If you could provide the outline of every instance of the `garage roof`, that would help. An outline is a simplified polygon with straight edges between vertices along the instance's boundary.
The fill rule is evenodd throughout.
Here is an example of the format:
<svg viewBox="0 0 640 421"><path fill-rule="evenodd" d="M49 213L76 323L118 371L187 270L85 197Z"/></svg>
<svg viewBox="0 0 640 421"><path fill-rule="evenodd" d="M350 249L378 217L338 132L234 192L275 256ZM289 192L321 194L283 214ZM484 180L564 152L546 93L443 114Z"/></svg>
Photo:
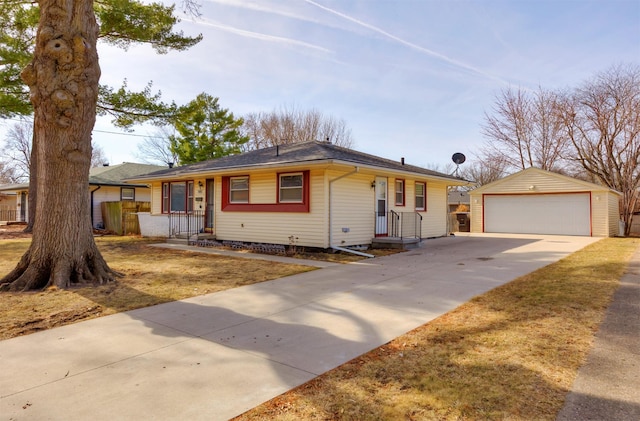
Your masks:
<svg viewBox="0 0 640 421"><path fill-rule="evenodd" d="M531 167L475 189L470 192L470 195L475 195L481 193L491 193L495 192L504 193L511 193L515 191L505 191L501 188L521 178L534 180L549 179L555 179L562 182L562 188L557 190L562 192L577 191L603 191L612 192L620 196L621 193L607 187L560 174L553 172ZM535 192L547 191L551 189L543 189L537 190L535 183L522 190L522 191ZM567 184L576 186L568 190Z"/></svg>

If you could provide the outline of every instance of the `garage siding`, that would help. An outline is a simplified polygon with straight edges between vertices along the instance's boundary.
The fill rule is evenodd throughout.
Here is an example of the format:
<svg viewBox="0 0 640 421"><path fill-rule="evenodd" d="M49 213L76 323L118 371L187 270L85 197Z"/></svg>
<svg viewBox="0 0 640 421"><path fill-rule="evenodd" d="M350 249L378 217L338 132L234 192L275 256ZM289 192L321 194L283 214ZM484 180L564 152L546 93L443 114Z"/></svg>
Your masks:
<svg viewBox="0 0 640 421"><path fill-rule="evenodd" d="M488 232L493 231L522 233L523 229L514 223L509 229L505 227L511 212L518 211L518 206L515 202L509 203L508 197L519 198L524 208L520 210L523 221L528 220L529 225L536 225L541 214L550 219L557 218L556 213L561 212L581 221L580 235L604 236L613 236L618 234L618 226L619 212L618 207L619 193L601 186L536 168L530 168L479 188L470 192L471 208L471 232ZM526 209L524 202L528 197L545 196L555 196L560 200L567 200L566 206L559 204L539 208L537 213ZM487 209L486 197L506 196L509 209ZM583 203L571 203L571 196L583 194ZM584 220L589 212L590 233L584 228L587 224ZM558 229L554 228L540 233L549 234L557 233ZM568 220L565 224L575 224L575 220ZM502 218L503 226L495 225ZM576 227L564 230L576 232ZM590 194L590 200L586 199Z"/></svg>
<svg viewBox="0 0 640 421"><path fill-rule="evenodd" d="M609 226L600 233L593 235L604 236L608 235L611 236L616 236L620 234L619 230L620 212L620 201L619 197L615 194L607 191L606 198L606 202L608 209L607 208Z"/></svg>

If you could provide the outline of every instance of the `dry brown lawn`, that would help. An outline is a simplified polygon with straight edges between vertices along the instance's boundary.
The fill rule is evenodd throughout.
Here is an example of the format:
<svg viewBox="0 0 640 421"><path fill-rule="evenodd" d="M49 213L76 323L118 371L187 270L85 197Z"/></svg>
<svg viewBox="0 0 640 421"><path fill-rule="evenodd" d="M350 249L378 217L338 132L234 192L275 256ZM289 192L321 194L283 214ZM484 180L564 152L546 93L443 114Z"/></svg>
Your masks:
<svg viewBox="0 0 640 421"><path fill-rule="evenodd" d="M633 251L640 246L640 238L622 239L602 240L562 260L475 298L451 312L238 417L235 421L264 420L554 420L592 343L594 335ZM308 270L309 267L264 262L220 256L153 248L148 245L152 240L136 238L107 237L96 240L111 267L127 275L116 285L94 288L81 288L65 291L53 289L30 293L0 293L0 340L81 320L267 280ZM0 274L9 272L29 245L29 239L3 240L0 235Z"/></svg>
<svg viewBox="0 0 640 421"><path fill-rule="evenodd" d="M51 288L43 291L24 293L0 292L0 340L71 323L128 310L186 298L277 278L314 269L308 266L285 264L249 259L242 259L222 256L162 249L148 246L155 240L131 237L103 237L95 239L110 267L126 275L113 285L62 290ZM0 238L0 276L11 271L28 247L30 239L4 239Z"/></svg>
<svg viewBox="0 0 640 421"><path fill-rule="evenodd" d="M632 253L640 244L640 239L604 239L562 260L475 298L451 312L240 416L235 421L264 420L555 420L579 367L585 360L598 327Z"/></svg>

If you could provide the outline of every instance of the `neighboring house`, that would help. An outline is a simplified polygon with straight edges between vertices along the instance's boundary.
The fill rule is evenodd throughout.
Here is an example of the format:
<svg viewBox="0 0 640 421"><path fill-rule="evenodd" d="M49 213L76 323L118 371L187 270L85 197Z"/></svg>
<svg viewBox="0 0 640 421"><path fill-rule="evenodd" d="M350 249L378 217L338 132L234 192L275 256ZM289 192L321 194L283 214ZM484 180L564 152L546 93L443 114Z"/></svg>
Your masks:
<svg viewBox="0 0 640 421"><path fill-rule="evenodd" d="M0 193L0 221L16 221L16 195L14 194Z"/></svg>
<svg viewBox="0 0 640 421"><path fill-rule="evenodd" d="M471 204L471 232L550 234L592 236L603 237L619 235L619 203L620 193L602 186L536 168L529 168L478 188L470 192Z"/></svg>
<svg viewBox="0 0 640 421"><path fill-rule="evenodd" d="M470 204L470 200L468 191L457 190L453 190L448 192L448 202L449 212L456 212L461 205L465 205L469 209Z"/></svg>
<svg viewBox="0 0 640 421"><path fill-rule="evenodd" d="M634 235L640 235L640 199L636 205L635 211L631 220L631 229L630 233ZM639 192L640 194L640 189Z"/></svg>
<svg viewBox="0 0 640 421"><path fill-rule="evenodd" d="M28 184L12 184L8 185L0 185L0 195L2 198L0 209L0 220L12 222L27 222L27 198Z"/></svg>
<svg viewBox="0 0 640 421"><path fill-rule="evenodd" d="M470 232L470 200L468 191L458 190L451 190L448 194L449 225L451 232Z"/></svg>
<svg viewBox="0 0 640 421"><path fill-rule="evenodd" d="M98 228L103 226L101 207L101 202L114 201L150 201L150 188L145 184L133 184L123 181L124 179L165 168L161 166L125 162L117 165L97 167L90 169L89 180L89 193L91 197L91 212L92 226ZM0 192L14 194L16 198L14 204L16 211L16 220L27 222L28 214L28 202L27 198L29 183L13 185L0 186Z"/></svg>
<svg viewBox="0 0 640 421"><path fill-rule="evenodd" d="M214 236L217 240L327 248L369 245L378 237L419 238L447 236L447 191L449 186L467 185L464 180L437 172L395 161L336 146L326 142L313 141L263 149L165 170L133 178L128 181L152 184L152 212L145 217L139 213L142 235L176 236L190 228L189 234L201 232Z"/></svg>

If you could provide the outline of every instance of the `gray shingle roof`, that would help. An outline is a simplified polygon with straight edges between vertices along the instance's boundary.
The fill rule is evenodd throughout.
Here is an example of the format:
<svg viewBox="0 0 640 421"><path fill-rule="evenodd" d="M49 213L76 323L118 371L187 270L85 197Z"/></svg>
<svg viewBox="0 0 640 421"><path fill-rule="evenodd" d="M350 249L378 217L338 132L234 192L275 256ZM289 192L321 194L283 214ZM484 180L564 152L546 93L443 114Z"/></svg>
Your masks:
<svg viewBox="0 0 640 421"><path fill-rule="evenodd" d="M280 165L309 162L308 163L333 160L358 165L364 165L399 171L408 172L460 181L465 181L459 178L435 171L387 159L331 144L326 142L310 141L266 148L239 154L154 172L146 175L153 178L180 176L193 173L194 174L227 169L257 167L267 165Z"/></svg>
<svg viewBox="0 0 640 421"><path fill-rule="evenodd" d="M125 182L124 180L152 172L166 167L163 166L153 165L133 163L126 162L121 164L106 166L91 168L89 174L89 185L127 186L147 186L143 184L138 185ZM0 186L0 191L6 191L25 190L29 188L29 183Z"/></svg>
<svg viewBox="0 0 640 421"><path fill-rule="evenodd" d="M89 185L105 185L126 186L130 184L124 182L123 180L156 171L166 167L155 165L132 163L125 162L121 164L99 167L91 168L89 174Z"/></svg>

